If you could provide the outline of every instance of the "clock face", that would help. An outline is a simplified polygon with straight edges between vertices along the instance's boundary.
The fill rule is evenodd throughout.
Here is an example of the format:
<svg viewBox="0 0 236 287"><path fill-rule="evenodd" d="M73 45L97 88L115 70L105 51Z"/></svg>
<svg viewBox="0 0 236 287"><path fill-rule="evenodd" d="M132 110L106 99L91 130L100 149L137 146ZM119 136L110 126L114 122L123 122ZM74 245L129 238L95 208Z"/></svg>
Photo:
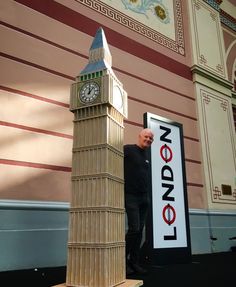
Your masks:
<svg viewBox="0 0 236 287"><path fill-rule="evenodd" d="M100 93L100 88L99 84L93 81L92 81L84 84L81 88L79 92L79 98L82 103L87 104L94 102L96 100Z"/></svg>
<svg viewBox="0 0 236 287"><path fill-rule="evenodd" d="M117 85L113 87L113 104L117 110L121 111L123 108L123 99L122 92L119 86L118 87Z"/></svg>

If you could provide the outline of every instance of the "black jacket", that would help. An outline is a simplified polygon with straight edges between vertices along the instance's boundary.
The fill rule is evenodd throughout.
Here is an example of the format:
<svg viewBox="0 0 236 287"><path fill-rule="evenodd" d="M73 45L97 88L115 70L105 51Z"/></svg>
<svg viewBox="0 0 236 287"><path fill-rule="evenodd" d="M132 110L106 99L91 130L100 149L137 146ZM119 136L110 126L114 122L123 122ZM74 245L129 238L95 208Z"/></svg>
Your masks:
<svg viewBox="0 0 236 287"><path fill-rule="evenodd" d="M125 189L125 193L129 193L136 194L145 193L148 191L149 177L149 168L150 164L148 156L148 151L145 149L140 148L138 145L134 144L124 145L124 169Z"/></svg>

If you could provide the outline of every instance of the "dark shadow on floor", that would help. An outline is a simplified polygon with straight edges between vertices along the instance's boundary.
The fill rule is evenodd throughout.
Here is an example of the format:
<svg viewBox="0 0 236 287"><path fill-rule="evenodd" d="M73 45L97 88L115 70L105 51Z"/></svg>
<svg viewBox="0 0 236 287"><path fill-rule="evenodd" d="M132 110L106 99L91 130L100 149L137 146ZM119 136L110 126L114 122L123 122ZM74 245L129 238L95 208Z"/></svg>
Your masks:
<svg viewBox="0 0 236 287"><path fill-rule="evenodd" d="M179 286L183 287L188 286L188 287L219 286L225 287L226 286L236 286L236 252L224 252L226 253L221 253L198 255L193 255L190 263L182 264L174 264L158 266L146 266L148 270L148 274L144 276L134 275L127 277L130 279L141 279L144 283L143 287L156 287L161 286L168 287ZM35 270L26 270L16 271L0 272L0 286L14 287L16 286L47 287L56 285L65 282L66 276L66 266L61 267L51 268L42 268Z"/></svg>

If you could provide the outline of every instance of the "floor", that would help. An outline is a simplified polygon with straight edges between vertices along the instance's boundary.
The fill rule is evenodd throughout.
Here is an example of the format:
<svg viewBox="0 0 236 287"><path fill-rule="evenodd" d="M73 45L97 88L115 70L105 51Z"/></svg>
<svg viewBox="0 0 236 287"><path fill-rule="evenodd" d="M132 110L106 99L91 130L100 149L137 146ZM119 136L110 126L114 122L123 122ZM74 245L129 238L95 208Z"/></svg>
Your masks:
<svg viewBox="0 0 236 287"><path fill-rule="evenodd" d="M232 287L236 286L236 252L230 252L218 253L205 255L193 255L191 262L187 263L165 265L161 266L147 266L148 271L147 275L143 276L136 275L128 276L128 279L141 279L144 283L143 287L156 287L160 286L167 287L179 286L183 287L186 286L190 287L197 286L205 286L209 287L213 286ZM4 272L0 272L0 286L12 287L17 285L21 286L42 287L47 287L56 285L65 282L66 274L66 266L53 268L44 268L27 270Z"/></svg>

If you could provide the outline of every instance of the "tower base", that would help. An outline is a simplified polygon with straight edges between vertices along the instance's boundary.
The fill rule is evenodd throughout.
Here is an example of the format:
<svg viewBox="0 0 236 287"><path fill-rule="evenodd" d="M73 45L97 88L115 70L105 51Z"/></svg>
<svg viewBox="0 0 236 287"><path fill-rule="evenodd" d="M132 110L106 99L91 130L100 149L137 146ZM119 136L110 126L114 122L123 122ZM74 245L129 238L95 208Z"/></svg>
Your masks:
<svg viewBox="0 0 236 287"><path fill-rule="evenodd" d="M143 281L141 280L137 280L125 279L127 280L123 283L115 286L118 287L138 287L143 285ZM51 287L66 287L66 284L64 283L62 284L61 284L53 286Z"/></svg>

